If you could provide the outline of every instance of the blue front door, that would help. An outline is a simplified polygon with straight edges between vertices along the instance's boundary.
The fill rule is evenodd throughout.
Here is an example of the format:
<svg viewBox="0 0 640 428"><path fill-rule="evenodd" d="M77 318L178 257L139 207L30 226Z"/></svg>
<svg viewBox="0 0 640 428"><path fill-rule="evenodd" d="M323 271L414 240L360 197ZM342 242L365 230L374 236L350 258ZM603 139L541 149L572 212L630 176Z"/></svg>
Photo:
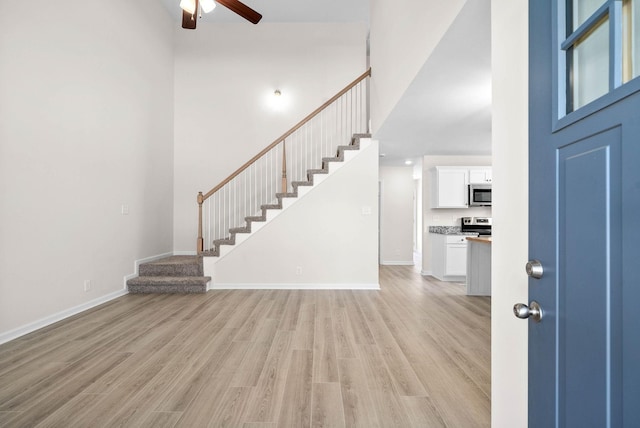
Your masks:
<svg viewBox="0 0 640 428"><path fill-rule="evenodd" d="M539 304L542 316L539 322L529 317L529 427L640 427L640 0L530 0L530 77L530 168L529 257L541 261L542 277L529 279L529 307Z"/></svg>

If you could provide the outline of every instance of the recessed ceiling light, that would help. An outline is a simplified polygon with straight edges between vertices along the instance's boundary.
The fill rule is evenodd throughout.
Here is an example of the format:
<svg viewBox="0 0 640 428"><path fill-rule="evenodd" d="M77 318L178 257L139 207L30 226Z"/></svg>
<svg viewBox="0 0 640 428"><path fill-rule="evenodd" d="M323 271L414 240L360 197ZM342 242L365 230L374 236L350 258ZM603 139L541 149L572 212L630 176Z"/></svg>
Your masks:
<svg viewBox="0 0 640 428"><path fill-rule="evenodd" d="M405 165L411 165L414 163L410 160L406 160L405 163Z"/></svg>

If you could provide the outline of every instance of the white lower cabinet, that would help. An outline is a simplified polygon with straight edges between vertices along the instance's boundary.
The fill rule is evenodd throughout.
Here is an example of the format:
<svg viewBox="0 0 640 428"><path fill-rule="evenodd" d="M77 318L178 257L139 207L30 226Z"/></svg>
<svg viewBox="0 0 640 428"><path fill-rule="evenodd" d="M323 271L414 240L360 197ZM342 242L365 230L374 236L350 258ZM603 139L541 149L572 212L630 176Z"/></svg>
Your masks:
<svg viewBox="0 0 640 428"><path fill-rule="evenodd" d="M467 261L467 243L466 236L462 235L450 235L430 233L431 241L432 267L432 275L438 279L444 281L465 281L466 277Z"/></svg>

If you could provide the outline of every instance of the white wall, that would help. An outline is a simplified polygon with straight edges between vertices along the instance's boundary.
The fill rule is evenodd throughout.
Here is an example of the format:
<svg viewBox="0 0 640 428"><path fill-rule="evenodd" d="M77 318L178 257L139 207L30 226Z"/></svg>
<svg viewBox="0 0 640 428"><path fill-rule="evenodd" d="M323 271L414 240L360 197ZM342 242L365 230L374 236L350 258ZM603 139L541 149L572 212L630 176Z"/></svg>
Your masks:
<svg viewBox="0 0 640 428"><path fill-rule="evenodd" d="M55 1L34 0L29 3L2 1L0 8L0 341L9 339L61 314L123 292L123 277L135 270L132 261L172 250L172 194L173 24L163 6L155 0ZM121 204L129 205L130 215L121 215ZM85 279L91 280L91 291L84 292Z"/></svg>
<svg viewBox="0 0 640 428"><path fill-rule="evenodd" d="M262 23L257 26L242 24L202 23L195 32L176 30L175 127L175 171L174 250L179 251L196 251L197 211L196 196L198 191L207 192L261 150L314 110L366 70L366 30L364 24L282 24ZM277 88L289 103L287 110L275 112L268 107L267 100Z"/></svg>
<svg viewBox="0 0 640 428"><path fill-rule="evenodd" d="M233 287L266 288L271 287L314 288L378 288L378 199L378 146L375 140L351 160L263 227L213 266L213 277L214 287ZM209 260L205 260L205 273L210 274ZM364 214L363 209L368 209L369 214Z"/></svg>
<svg viewBox="0 0 640 428"><path fill-rule="evenodd" d="M492 426L496 428L509 427L515 428L526 427L528 418L527 405L527 334L528 323L513 316L512 308L515 303L528 301L527 278L524 269L528 252L528 103L528 52L528 2L524 0L493 0L492 5L492 37L493 99L492 142L493 164L493 205L492 287Z"/></svg>
<svg viewBox="0 0 640 428"><path fill-rule="evenodd" d="M446 1L434 0L370 0L370 35L372 78L371 92L372 126L373 133L377 132L426 61L467 0L450 0Z"/></svg>
<svg viewBox="0 0 640 428"><path fill-rule="evenodd" d="M413 167L404 167L380 166L381 191L380 252L380 260L382 265L413 265L414 200L415 183L413 176Z"/></svg>
<svg viewBox="0 0 640 428"><path fill-rule="evenodd" d="M492 217L492 207L474 207L459 209L433 209L431 204L432 178L430 170L436 166L492 166L492 156L423 156L423 237L422 270L422 274L431 274L431 244L429 230L429 226L459 226L461 217L475 216L486 217Z"/></svg>

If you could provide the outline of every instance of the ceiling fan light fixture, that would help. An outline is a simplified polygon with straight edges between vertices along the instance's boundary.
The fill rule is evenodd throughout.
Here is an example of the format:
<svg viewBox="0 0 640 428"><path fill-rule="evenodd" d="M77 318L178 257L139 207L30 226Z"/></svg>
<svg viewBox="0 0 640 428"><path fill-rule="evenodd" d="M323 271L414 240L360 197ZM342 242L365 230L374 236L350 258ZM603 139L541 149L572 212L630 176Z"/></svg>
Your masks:
<svg viewBox="0 0 640 428"><path fill-rule="evenodd" d="M181 9L182 9L186 12L192 15L196 13L196 0L181 0L180 5Z"/></svg>
<svg viewBox="0 0 640 428"><path fill-rule="evenodd" d="M216 6L216 4L214 0L200 0L200 4L202 9L204 13L208 13L214 10Z"/></svg>

